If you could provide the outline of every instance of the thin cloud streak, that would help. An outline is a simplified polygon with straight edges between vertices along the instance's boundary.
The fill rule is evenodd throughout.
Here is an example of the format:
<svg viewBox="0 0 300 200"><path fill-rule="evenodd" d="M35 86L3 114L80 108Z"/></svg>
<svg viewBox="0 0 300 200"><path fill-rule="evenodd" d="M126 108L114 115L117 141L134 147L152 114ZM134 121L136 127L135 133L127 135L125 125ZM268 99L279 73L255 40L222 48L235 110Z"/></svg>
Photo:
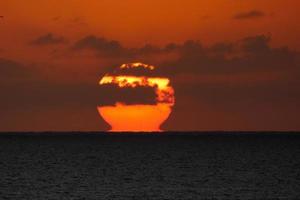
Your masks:
<svg viewBox="0 0 300 200"><path fill-rule="evenodd" d="M253 10L246 12L242 12L237 14L233 16L234 19L239 20L252 19L261 18L266 16L264 12L257 10Z"/></svg>

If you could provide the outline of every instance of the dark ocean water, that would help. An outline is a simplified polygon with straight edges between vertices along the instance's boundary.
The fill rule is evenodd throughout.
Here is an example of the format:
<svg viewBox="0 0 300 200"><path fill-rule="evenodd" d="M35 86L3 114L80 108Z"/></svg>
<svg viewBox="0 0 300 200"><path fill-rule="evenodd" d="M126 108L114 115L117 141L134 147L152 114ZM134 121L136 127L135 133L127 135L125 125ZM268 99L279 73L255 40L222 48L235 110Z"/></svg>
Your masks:
<svg viewBox="0 0 300 200"><path fill-rule="evenodd" d="M245 134L213 133L152 135L115 135L79 133L61 134L57 133L37 134L7 134L1 133L0 138L0 199L108 199L135 199L139 200L150 199L295 199L300 198L300 134L278 133L251 133Z"/></svg>

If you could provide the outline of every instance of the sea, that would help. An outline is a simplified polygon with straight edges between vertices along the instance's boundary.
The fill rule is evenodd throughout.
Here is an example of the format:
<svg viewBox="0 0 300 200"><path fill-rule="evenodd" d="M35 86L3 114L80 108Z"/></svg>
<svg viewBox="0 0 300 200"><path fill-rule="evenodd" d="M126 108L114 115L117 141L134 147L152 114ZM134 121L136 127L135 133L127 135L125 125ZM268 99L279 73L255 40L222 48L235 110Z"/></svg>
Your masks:
<svg viewBox="0 0 300 200"><path fill-rule="evenodd" d="M4 133L0 134L0 199L25 200L65 200L95 200L148 200L167 200L176 199L180 200L219 199L300 199L300 133L294 132L221 132L133 133L68 132L20 133Z"/></svg>

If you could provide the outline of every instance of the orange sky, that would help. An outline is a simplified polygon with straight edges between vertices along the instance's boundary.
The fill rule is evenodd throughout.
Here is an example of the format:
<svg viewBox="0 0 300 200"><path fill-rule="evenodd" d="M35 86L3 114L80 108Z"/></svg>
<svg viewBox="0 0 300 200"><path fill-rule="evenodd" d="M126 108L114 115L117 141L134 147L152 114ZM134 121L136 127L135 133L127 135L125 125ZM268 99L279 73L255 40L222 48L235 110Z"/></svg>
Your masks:
<svg viewBox="0 0 300 200"><path fill-rule="evenodd" d="M19 74L11 76L7 74L1 83L5 85L7 91L15 91L14 87L20 88L27 87L31 89L41 82L45 85L44 89L38 89L31 91L33 96L46 94L43 100L36 100L37 104L48 99L50 89L55 95L60 84L70 88L75 86L83 87L95 84L111 65L118 66L125 62L137 62L131 57L136 57L150 64L161 65L173 65L177 70L171 70L173 80L177 89L183 87L198 89L198 85L212 87L221 87L217 94L223 94L224 102L215 102L209 98L220 98L205 88L205 99L200 94L187 96L182 91L178 91L183 103L176 108L181 114L179 118L172 118L166 124L167 128L208 130L221 129L298 129L297 121L283 122L283 126L277 125L281 120L280 115L287 114L293 116L292 112L297 105L298 93L298 88L287 94L282 83L288 85L298 81L295 71L299 72L296 63L290 63L285 54L292 55L292 52L300 50L299 1L295 0L170 0L71 0L28 0L24 1L16 0L2 1L0 3L0 22L0 70L2 58L5 67L6 60L14 61L22 66L27 70L23 76ZM87 126L82 122L75 125L81 118L72 107L64 107L65 111L59 105L52 109L48 104L41 108L36 109L36 104L31 107L26 104L27 108L7 111L6 118L2 117L6 124L0 130L42 130L47 129L62 130L69 130L67 124L72 122L72 129L87 130L107 129L107 124L98 122L92 106L75 105L77 109L88 116L92 116ZM270 36L268 56L261 54L266 60L260 63L244 59L240 68L231 67L228 74L226 69L214 70L214 66L222 65L227 66L227 59L222 62L217 59L213 61L199 61L196 52L195 57L191 58L180 51L186 51L185 41L192 40L199 44L203 44L206 53L210 54L210 48L216 43L232 43L235 48L240 48L240 43L244 38L259 35ZM168 52L162 50L157 53L123 56L107 55L99 56L106 48L99 50L99 46L88 46L80 47L78 51L71 50L77 42L90 35L120 42L122 55L131 48L141 48L147 43L163 49L166 44L175 43L179 50ZM244 90L258 85L269 87L268 91L278 89L278 96L291 95L296 98L285 99L275 105L273 111L262 98L250 97L256 99L252 101L245 97ZM267 114L273 115L266 127L255 120L254 114L245 115L246 107L250 105L255 109L260 110L262 106ZM232 105L227 95L232 86L243 98L241 108L231 112L226 109ZM184 109L184 104L194 103L195 107L204 112L208 116L201 127L189 109ZM70 121L55 123L39 121L40 115L53 120L53 110L57 110L64 115L70 114ZM37 45L33 42L49 33L58 38L63 38L63 42L58 42L54 44ZM249 63L255 65L255 70L240 70ZM191 119L185 121L181 124L176 122L183 119L188 112ZM28 115L32 115L32 120L27 123L21 120ZM213 66L208 74L206 69L201 68L205 64ZM288 47L288 53L275 49L284 46ZM252 89L253 95L264 93L257 89ZM13 102L9 97L2 104L5 108L5 102ZM65 97L62 93L59 101L64 101ZM279 57L283 59L274 62L270 61ZM274 98L275 93L270 93L268 97ZM234 55L240 54L238 50L234 50ZM16 119L12 116L20 113ZM21 82L28 77L29 81ZM35 125L36 119L40 125ZM265 48L259 45L258 49ZM212 123L215 118L217 123ZM234 125L235 120L239 121Z"/></svg>
<svg viewBox="0 0 300 200"><path fill-rule="evenodd" d="M168 42L181 42L187 39L198 39L206 43L225 40L226 41L241 38L248 35L267 33L273 34L273 42L280 44L288 44L298 48L300 44L297 37L300 33L299 26L296 25L299 18L299 1L293 0L246 0L237 1L235 0L215 0L211 1L187 0L183 2L179 0L167 1L169 0L154 0L150 1L130 0L119 1L113 0L89 0L85 1L77 0L47 0L43 1L31 0L27 0L25 4L17 0L0 1L1 15L5 16L5 20L1 22L1 43L16 41L17 43L25 41L46 32L52 32L66 35L69 37L74 38L91 33L122 41L127 45L140 45L146 43L164 44ZM251 10L259 10L265 13L265 17L261 19L251 20L232 20L232 17L238 13L250 11Z"/></svg>
<svg viewBox="0 0 300 200"><path fill-rule="evenodd" d="M296 0L273 0L271 4L269 0L215 0L211 1L187 0L183 2L179 0L168 1L154 0L149 1L131 0L118 1L106 0L90 0L86 1L76 0L71 1L65 0L47 0L43 1L27 0L25 5L18 0L0 1L0 14L5 17L0 22L0 40L1 48L6 50L0 53L5 56L14 59L30 61L39 58L44 61L47 57L41 51L28 47L28 42L41 35L48 33L53 33L67 37L70 43L81 37L92 34L119 41L126 46L137 47L147 44L164 45L171 42L180 43L192 39L208 45L217 42L238 40L250 35L265 34L272 34L272 45L287 45L292 48L299 49L300 43L298 38L300 31L298 24L299 14L298 10L300 3ZM236 20L232 18L236 15L252 11L257 10L264 13L263 17L255 19Z"/></svg>

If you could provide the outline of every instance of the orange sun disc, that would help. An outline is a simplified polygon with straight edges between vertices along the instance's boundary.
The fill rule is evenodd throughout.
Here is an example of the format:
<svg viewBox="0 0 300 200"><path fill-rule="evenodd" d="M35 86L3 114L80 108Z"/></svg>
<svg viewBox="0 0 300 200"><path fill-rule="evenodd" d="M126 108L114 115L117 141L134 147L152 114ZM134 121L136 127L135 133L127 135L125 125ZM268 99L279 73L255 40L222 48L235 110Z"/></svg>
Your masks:
<svg viewBox="0 0 300 200"><path fill-rule="evenodd" d="M148 104L141 102L136 102L133 104L128 104L117 99L109 105L98 105L98 112L102 117L111 127L110 131L117 132L133 131L136 132L141 131L141 132L161 131L160 126L169 116L175 103L174 90L170 83L170 79L163 77L149 77L147 74L156 69L154 66L148 65L141 63L122 64L113 74L107 74L100 80L99 85L104 86L110 85L115 86L121 91L122 89L129 88L133 90L138 87L145 88L152 88L157 96L153 100L154 104ZM143 69L145 73L136 75L135 70L139 69Z"/></svg>

